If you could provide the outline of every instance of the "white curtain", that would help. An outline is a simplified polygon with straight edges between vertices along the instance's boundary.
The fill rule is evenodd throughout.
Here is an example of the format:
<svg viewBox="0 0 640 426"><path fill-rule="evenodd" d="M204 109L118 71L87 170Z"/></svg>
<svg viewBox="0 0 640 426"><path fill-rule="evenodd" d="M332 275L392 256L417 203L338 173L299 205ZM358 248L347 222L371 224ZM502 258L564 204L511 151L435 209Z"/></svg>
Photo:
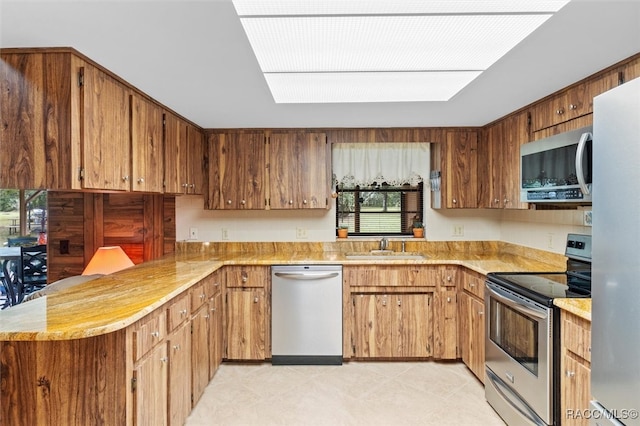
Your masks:
<svg viewBox="0 0 640 426"><path fill-rule="evenodd" d="M358 186L369 186L384 183L394 186L406 184L416 186L425 179L420 173L421 170L428 170L429 152L429 143L337 143L332 146L332 163L334 184L341 185L347 188Z"/></svg>

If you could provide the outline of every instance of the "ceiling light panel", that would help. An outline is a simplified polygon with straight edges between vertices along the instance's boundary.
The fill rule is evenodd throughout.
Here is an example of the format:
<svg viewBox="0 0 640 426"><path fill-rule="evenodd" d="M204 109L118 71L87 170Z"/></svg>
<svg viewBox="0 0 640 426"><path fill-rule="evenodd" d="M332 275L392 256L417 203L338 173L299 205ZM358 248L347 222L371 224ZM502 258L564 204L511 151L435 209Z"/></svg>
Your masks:
<svg viewBox="0 0 640 426"><path fill-rule="evenodd" d="M297 0L275 0L271 1L259 0L234 0L233 3L239 16L308 15L348 15L371 14L461 14L484 13L514 13L556 12L570 1L568 0L543 0L539 1L523 0L406 0L309 0L305 1Z"/></svg>
<svg viewBox="0 0 640 426"><path fill-rule="evenodd" d="M296 17L254 18L241 18L242 24L263 72L310 72L363 71L484 70L506 53L552 15L546 14L521 15L385 16Z"/></svg>
<svg viewBox="0 0 640 426"><path fill-rule="evenodd" d="M466 72L425 72L339 73L266 73L265 77L276 103L333 103L356 102L401 102L424 101L447 101L481 73L468 71Z"/></svg>

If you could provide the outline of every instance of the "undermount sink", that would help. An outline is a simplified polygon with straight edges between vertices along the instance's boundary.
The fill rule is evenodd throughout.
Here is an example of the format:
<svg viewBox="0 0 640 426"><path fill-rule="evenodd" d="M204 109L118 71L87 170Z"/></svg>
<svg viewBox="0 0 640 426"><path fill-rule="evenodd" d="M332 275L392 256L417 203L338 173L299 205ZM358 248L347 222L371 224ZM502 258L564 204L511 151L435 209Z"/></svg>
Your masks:
<svg viewBox="0 0 640 426"><path fill-rule="evenodd" d="M346 259L365 260L415 260L426 259L426 256L416 252L398 252L390 250L372 250L368 252L349 252L345 254Z"/></svg>

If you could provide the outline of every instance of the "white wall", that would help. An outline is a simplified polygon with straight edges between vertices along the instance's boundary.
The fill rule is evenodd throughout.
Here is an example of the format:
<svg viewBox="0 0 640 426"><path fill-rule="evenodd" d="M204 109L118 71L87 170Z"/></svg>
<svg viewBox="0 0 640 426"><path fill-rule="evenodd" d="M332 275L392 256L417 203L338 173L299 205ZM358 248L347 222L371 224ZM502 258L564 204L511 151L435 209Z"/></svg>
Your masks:
<svg viewBox="0 0 640 426"><path fill-rule="evenodd" d="M583 226L583 212L574 210L525 210L463 209L457 210L431 209L431 192L426 189L424 212L425 236L429 241L498 240L563 254L567 233L591 234L591 228ZM335 199L330 199L332 203L330 210L260 211L217 211L205 210L203 196L177 196L176 201L176 240L225 241L223 234L230 241L323 242L335 241ZM423 176L429 177L429 162L425 161L424 169L418 172ZM190 228L197 228L197 238L190 238ZM306 237L298 238L298 230L302 230ZM454 228L462 231L462 235L455 235Z"/></svg>

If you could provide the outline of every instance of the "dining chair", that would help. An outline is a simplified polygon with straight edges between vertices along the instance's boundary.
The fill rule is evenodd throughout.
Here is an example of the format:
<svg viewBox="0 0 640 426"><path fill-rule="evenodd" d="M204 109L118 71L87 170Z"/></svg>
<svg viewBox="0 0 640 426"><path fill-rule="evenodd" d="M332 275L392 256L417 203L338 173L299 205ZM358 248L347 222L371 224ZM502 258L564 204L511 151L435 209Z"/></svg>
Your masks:
<svg viewBox="0 0 640 426"><path fill-rule="evenodd" d="M22 285L18 278L17 268L18 266L18 261L14 259L7 259L3 261L2 268L4 275L2 279L2 284L4 288L6 296L5 303L0 308L2 309L19 304L23 301L23 290Z"/></svg>
<svg viewBox="0 0 640 426"><path fill-rule="evenodd" d="M22 261L21 276L21 281L24 288L24 293L26 294L42 288L47 284L47 245L35 245L37 246L25 247L21 247L21 257Z"/></svg>

